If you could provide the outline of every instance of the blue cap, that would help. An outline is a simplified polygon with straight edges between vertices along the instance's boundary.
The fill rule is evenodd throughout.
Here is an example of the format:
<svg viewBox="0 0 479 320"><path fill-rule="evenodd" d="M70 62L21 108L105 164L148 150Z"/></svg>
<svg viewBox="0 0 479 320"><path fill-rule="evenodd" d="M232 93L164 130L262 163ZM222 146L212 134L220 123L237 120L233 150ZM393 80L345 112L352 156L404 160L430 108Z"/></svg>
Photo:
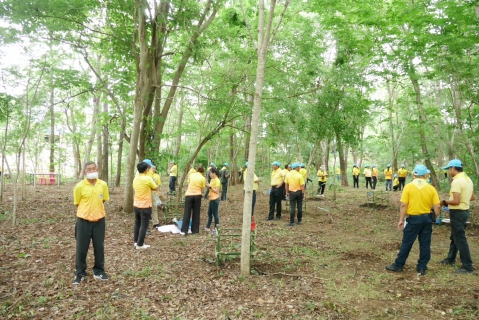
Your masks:
<svg viewBox="0 0 479 320"><path fill-rule="evenodd" d="M272 166L275 165L279 167L280 166L280 162L276 161L275 160L272 164Z"/></svg>
<svg viewBox="0 0 479 320"><path fill-rule="evenodd" d="M301 168L304 168L305 166L304 162L303 164L302 162L300 165Z"/></svg>
<svg viewBox="0 0 479 320"><path fill-rule="evenodd" d="M458 159L452 159L454 160L450 160L447 166L443 167L443 169L449 169L451 167L461 167L463 166L461 161Z"/></svg>
<svg viewBox="0 0 479 320"><path fill-rule="evenodd" d="M364 166L367 168L371 166L368 164Z"/></svg>
<svg viewBox="0 0 479 320"><path fill-rule="evenodd" d="M358 167L358 165L356 163L352 166L354 167Z"/></svg>
<svg viewBox="0 0 479 320"><path fill-rule="evenodd" d="M214 163L211 163L210 166L215 167L216 167Z"/></svg>
<svg viewBox="0 0 479 320"><path fill-rule="evenodd" d="M406 166L403 164L401 164L401 168L404 168Z"/></svg>
<svg viewBox="0 0 479 320"><path fill-rule="evenodd" d="M396 174L395 173L393 177L396 178L399 176Z"/></svg>
<svg viewBox="0 0 479 320"><path fill-rule="evenodd" d="M430 170L428 168L427 173L428 174L430 174Z"/></svg>
<svg viewBox="0 0 479 320"><path fill-rule="evenodd" d="M373 168L377 166L377 164L373 164L372 166Z"/></svg>
<svg viewBox="0 0 479 320"><path fill-rule="evenodd" d="M153 165L150 159L145 159L141 162L147 163L150 167L153 167Z"/></svg>
<svg viewBox="0 0 479 320"><path fill-rule="evenodd" d="M228 163L224 163L224 166L229 167L229 164Z"/></svg>
<svg viewBox="0 0 479 320"><path fill-rule="evenodd" d="M391 164L387 164L388 169L390 166L391 168Z"/></svg>
<svg viewBox="0 0 479 320"><path fill-rule="evenodd" d="M414 174L418 176L423 176L427 174L428 170L424 165L416 165L414 169Z"/></svg>
<svg viewBox="0 0 479 320"><path fill-rule="evenodd" d="M173 160L170 162L173 164L175 164L175 161Z"/></svg>
<svg viewBox="0 0 479 320"><path fill-rule="evenodd" d="M299 164L296 162L292 164L292 168L293 170L300 166L300 164Z"/></svg>

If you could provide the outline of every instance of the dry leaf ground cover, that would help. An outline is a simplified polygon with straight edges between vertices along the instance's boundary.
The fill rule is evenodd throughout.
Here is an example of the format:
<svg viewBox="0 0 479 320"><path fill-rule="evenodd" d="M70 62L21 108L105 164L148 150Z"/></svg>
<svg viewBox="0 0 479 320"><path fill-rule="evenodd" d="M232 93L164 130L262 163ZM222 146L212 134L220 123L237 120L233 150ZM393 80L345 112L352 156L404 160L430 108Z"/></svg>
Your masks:
<svg viewBox="0 0 479 320"><path fill-rule="evenodd" d="M433 234L432 257L427 275L422 278L414 272L419 250L416 242L403 274L386 273L385 266L393 262L400 246L401 234L397 229L399 193L390 193L390 206L367 207L366 189L346 188L337 193L336 200L330 190L323 199L312 198L308 203L303 226L287 227L288 215L285 211L281 221L265 221L269 197L263 192L259 192L256 212L257 224L256 253L250 277L241 277L239 259L228 260L220 267L214 266L214 238L207 234L184 237L155 231L145 241L153 247L145 251L135 250L132 242L133 216L121 213L123 188L111 188L111 201L107 202L106 269L111 281L101 282L93 279L91 268L93 264L92 247L88 255L89 277L79 286L72 286L75 252L74 230L75 208L72 204L73 183L60 186L28 186L26 200L20 203L18 210L19 225L12 227L11 219L13 190L11 184L7 184L0 219L0 319L34 318L39 319L477 319L479 315L479 275L455 275L452 268L439 265L437 261L444 258L449 245L449 226L435 226ZM242 187L230 187L229 200L220 204L221 225L225 227L241 226ZM479 262L478 229L473 224L467 231L474 262ZM202 204L202 228L206 222L207 201Z"/></svg>

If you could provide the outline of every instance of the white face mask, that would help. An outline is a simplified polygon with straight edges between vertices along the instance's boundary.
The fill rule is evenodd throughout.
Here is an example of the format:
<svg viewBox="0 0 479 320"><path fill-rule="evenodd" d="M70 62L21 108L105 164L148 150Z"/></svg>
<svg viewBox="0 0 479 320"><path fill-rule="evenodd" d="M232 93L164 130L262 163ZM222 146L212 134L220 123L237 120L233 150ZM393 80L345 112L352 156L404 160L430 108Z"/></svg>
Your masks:
<svg viewBox="0 0 479 320"><path fill-rule="evenodd" d="M94 180L98 178L99 174L98 172L91 172L86 174L87 178L87 179L91 180Z"/></svg>

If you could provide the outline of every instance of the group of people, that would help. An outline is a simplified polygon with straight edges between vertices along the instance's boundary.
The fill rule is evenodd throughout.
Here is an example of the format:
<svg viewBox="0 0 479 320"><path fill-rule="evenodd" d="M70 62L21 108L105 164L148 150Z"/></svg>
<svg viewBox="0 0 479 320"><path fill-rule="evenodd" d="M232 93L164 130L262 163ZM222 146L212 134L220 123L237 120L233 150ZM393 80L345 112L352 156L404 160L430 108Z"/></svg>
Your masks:
<svg viewBox="0 0 479 320"><path fill-rule="evenodd" d="M417 165L414 169L412 182L406 185L404 181L407 174L403 173L401 202L398 227L403 233L402 245L396 260L393 264L386 266L388 271L401 272L414 242L418 238L420 246L420 253L416 268L421 275L425 275L431 255L430 249L432 229L432 225L439 214L440 205L449 207L451 227L450 248L446 259L439 262L444 265L455 265L458 252L462 266L454 271L460 274L470 274L475 273L465 231L470 214L469 209L470 201L475 199L472 180L463 172L463 166L460 160L454 159L444 168L452 178L449 198L441 201L435 188L425 181L429 171L424 165ZM91 240L93 242L95 262L93 268L94 278L103 281L110 280L104 268L105 211L104 202L109 200L109 191L106 183L98 178L98 168L94 162L85 162L83 170L85 178L75 186L73 193L74 203L77 207L77 220L75 226L76 248L75 277L73 284L78 286L86 277L86 258ZM205 168L200 164L194 171L190 170L188 178L188 187L185 194L185 205L181 235L187 235L190 221L192 234L199 233L201 201L207 188L209 197L208 218L205 230L209 232L213 218L216 227L219 223L218 209L221 198L221 177L227 175L211 164L208 170L208 183L204 176ZM302 204L306 197L306 174L301 171L305 167L298 163L287 165L283 171L278 161L274 161L272 165L268 220L281 220L281 201L286 197L290 202L290 226L302 224ZM148 158L136 165L138 172L133 181L135 222L133 235L135 248L141 250L149 248L144 242L150 218L156 211L155 194L161 183L160 177L156 174L154 165ZM317 173L319 180L318 194L323 194L325 181L328 175L323 165ZM256 194L260 181L254 173L252 215L256 200ZM393 177L389 164L384 174ZM248 162L243 173L247 178ZM227 172L228 166L226 162L222 170ZM374 179L367 183L374 187ZM154 226L158 218L152 217Z"/></svg>
<svg viewBox="0 0 479 320"><path fill-rule="evenodd" d="M401 166L397 173L393 173L393 169L391 168L391 164L387 164L387 165L383 172L385 180L385 187L386 191L400 191L404 188L406 179L409 173L408 169L405 169L405 165L401 165ZM375 192L379 176L379 170L376 164L370 165L366 164L362 174L364 176L366 184L366 189L372 188ZM352 169L353 181L353 188L359 188L359 178L361 174L361 170L357 164L354 164ZM339 182L341 179L341 171L338 167L336 172Z"/></svg>

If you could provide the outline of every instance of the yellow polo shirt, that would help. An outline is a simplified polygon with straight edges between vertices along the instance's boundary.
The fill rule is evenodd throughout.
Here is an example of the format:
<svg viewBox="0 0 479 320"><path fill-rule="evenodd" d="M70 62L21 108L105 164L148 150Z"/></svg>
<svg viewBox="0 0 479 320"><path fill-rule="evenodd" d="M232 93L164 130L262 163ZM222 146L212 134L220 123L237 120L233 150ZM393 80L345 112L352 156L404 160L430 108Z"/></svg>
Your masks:
<svg viewBox="0 0 479 320"><path fill-rule="evenodd" d="M257 191L259 187L259 178L255 175L257 174L254 174L253 191ZM243 173L243 174L246 180L247 174L247 169L245 169ZM245 183L246 185L246 181L245 179Z"/></svg>
<svg viewBox="0 0 479 320"><path fill-rule="evenodd" d="M450 196L449 200L453 200L453 193L460 193L460 201L459 205L449 205L449 209L468 210L470 205L470 200L472 196L473 192L473 183L471 179L463 172L462 172L453 177L451 185L449 196Z"/></svg>
<svg viewBox="0 0 479 320"><path fill-rule="evenodd" d="M405 178L408 174L408 170L404 169L405 168L400 168L398 171L398 177L401 178Z"/></svg>
<svg viewBox="0 0 479 320"><path fill-rule="evenodd" d="M302 178L306 181L307 172L305 168L301 168L299 171L299 173L304 177Z"/></svg>
<svg viewBox="0 0 479 320"><path fill-rule="evenodd" d="M290 192L294 192L302 190L301 186L304 186L305 182L305 181L301 173L295 170L292 170L288 175L285 181L286 184L288 184L288 189Z"/></svg>
<svg viewBox="0 0 479 320"><path fill-rule="evenodd" d="M133 206L139 208L148 208L152 207L152 191L157 188L157 186L153 179L144 173L140 173L134 178L133 183L133 188L135 192L134 197L134 201Z"/></svg>
<svg viewBox="0 0 479 320"><path fill-rule="evenodd" d="M410 183L406 184L402 192L400 202L408 204L406 213L409 215L414 215L425 214L430 212L433 205L440 203L439 197L437 192L434 187L427 183L425 179L416 178Z"/></svg>
<svg viewBox="0 0 479 320"><path fill-rule="evenodd" d="M86 178L76 185L73 192L74 204L78 206L77 211L77 217L93 222L97 221L105 217L104 202L109 200L109 192L107 184L103 180L97 179L95 185L91 185Z"/></svg>
<svg viewBox="0 0 479 320"><path fill-rule="evenodd" d="M161 178L159 174L158 173L154 173L152 177L154 182L155 182L157 186L160 186L161 184Z"/></svg>
<svg viewBox="0 0 479 320"><path fill-rule="evenodd" d="M339 175L341 174L341 169L338 167L336 170L336 174Z"/></svg>
<svg viewBox="0 0 479 320"><path fill-rule="evenodd" d="M376 167L372 169L372 177L378 177L378 170Z"/></svg>
<svg viewBox="0 0 479 320"><path fill-rule="evenodd" d="M389 169L385 169L384 171L385 179L388 180L392 180L393 175L393 171L390 167Z"/></svg>
<svg viewBox="0 0 479 320"><path fill-rule="evenodd" d="M369 168L365 168L363 172L363 175L366 177L372 177L372 172Z"/></svg>
<svg viewBox="0 0 479 320"><path fill-rule="evenodd" d="M398 178L394 178L393 185L394 186L395 186L399 185L399 181Z"/></svg>
<svg viewBox="0 0 479 320"><path fill-rule="evenodd" d="M211 179L210 184L211 185L215 188L218 188L218 193L215 193L211 188L209 194L209 199L210 201L218 199L220 195L221 191L221 183L218 177L217 178Z"/></svg>
<svg viewBox="0 0 479 320"><path fill-rule="evenodd" d="M319 183L320 182L326 182L327 180L327 172L324 170L320 170L322 169L318 170L317 175Z"/></svg>
<svg viewBox="0 0 479 320"><path fill-rule="evenodd" d="M185 196L202 195L203 189L206 185L206 180L204 176L199 172L195 172L195 173L190 174L188 187L186 191Z"/></svg>
<svg viewBox="0 0 479 320"><path fill-rule="evenodd" d="M176 177L178 173L178 169L176 164L175 164L171 166L170 171L170 176L172 176Z"/></svg>
<svg viewBox="0 0 479 320"><path fill-rule="evenodd" d="M271 186L276 186L282 183L284 179L284 174L282 170L278 168L278 169L272 171L271 176Z"/></svg>
<svg viewBox="0 0 479 320"><path fill-rule="evenodd" d="M360 172L360 169L357 167L353 167L353 168L352 172L354 176L358 176Z"/></svg>

